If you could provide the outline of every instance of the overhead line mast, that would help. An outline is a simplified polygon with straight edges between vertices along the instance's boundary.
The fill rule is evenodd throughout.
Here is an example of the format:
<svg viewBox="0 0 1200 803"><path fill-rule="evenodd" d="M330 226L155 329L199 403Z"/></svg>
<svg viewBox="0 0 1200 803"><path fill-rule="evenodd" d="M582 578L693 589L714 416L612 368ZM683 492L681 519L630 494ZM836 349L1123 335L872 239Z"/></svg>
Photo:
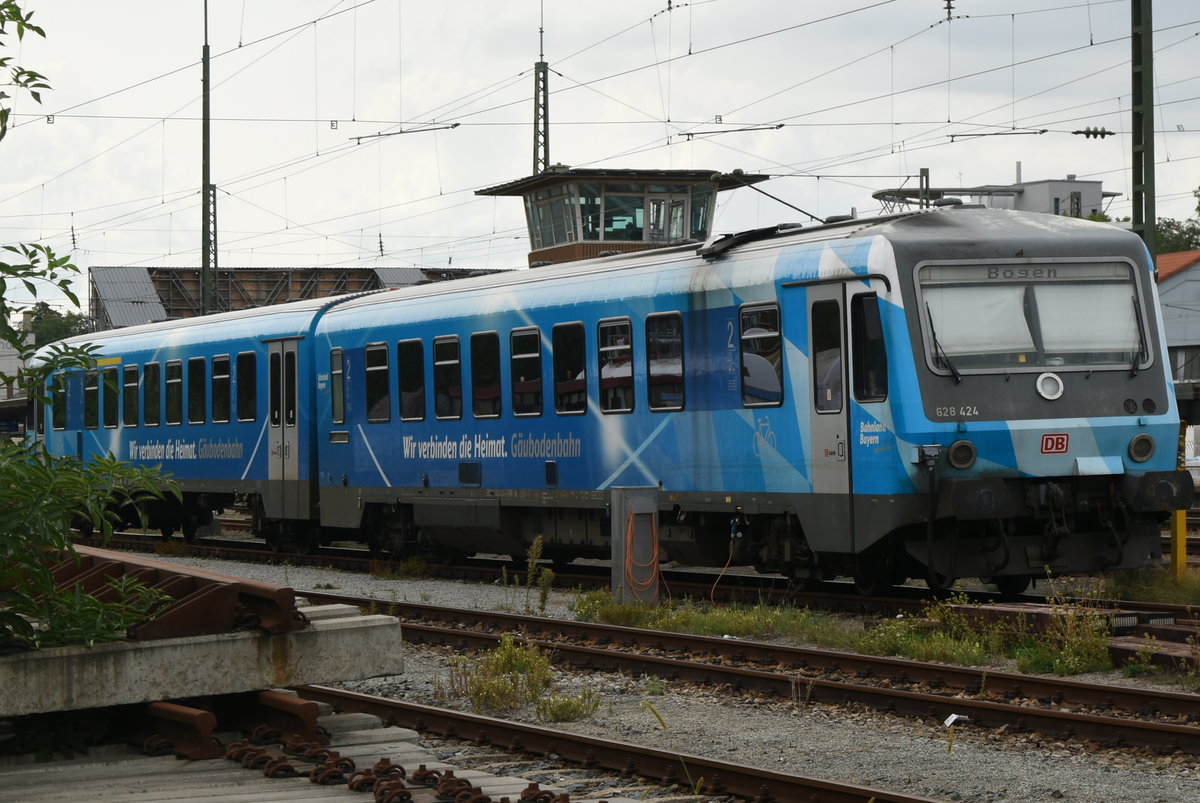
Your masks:
<svg viewBox="0 0 1200 803"><path fill-rule="evenodd" d="M533 153L533 175L544 172L550 168L550 146L548 96L548 65L544 58L544 6L539 26L539 59L534 66L534 130Z"/></svg>
<svg viewBox="0 0 1200 803"><path fill-rule="evenodd" d="M204 1L204 42L202 50L202 179L201 183L202 233L200 274L201 308L202 315L219 310L219 303L216 292L217 248L215 188L211 183L210 166L210 58L208 38L208 2Z"/></svg>

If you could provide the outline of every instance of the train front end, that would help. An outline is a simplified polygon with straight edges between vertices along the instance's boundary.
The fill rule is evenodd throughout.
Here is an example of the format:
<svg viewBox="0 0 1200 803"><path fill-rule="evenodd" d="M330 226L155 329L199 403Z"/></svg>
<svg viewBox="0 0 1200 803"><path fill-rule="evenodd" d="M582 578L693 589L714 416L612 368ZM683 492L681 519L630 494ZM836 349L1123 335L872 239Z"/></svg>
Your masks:
<svg viewBox="0 0 1200 803"><path fill-rule="evenodd" d="M916 226L892 241L904 285L905 323L915 361L901 397L920 402L897 405L896 432L914 507L902 537L905 559L920 566L935 586L962 577L986 577L1011 592L1048 575L1148 566L1161 559L1161 527L1171 511L1189 507L1194 490L1190 476L1176 467L1179 423L1152 274L1141 239L1116 227L1048 216L965 209Z"/></svg>

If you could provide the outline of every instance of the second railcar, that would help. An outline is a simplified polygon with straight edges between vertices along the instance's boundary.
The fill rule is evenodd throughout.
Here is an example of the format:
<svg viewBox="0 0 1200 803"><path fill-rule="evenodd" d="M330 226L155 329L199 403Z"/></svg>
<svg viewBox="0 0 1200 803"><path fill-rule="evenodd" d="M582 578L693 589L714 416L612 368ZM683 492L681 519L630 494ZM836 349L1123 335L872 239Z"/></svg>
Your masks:
<svg viewBox="0 0 1200 803"><path fill-rule="evenodd" d="M1147 255L1139 239L1112 226L1008 211L960 207L802 230L749 231L710 243L360 298L334 307L317 323L317 440L322 526L362 532L379 548L519 553L538 534L554 557L609 554L606 504L613 486L659 486L663 555L718 565L731 559L805 578L852 573L866 589L921 575L937 586L967 575L991 578L1011 591L1044 573L1145 565L1158 557L1158 528L1167 511L1190 501L1191 481L1174 469L1177 418Z"/></svg>

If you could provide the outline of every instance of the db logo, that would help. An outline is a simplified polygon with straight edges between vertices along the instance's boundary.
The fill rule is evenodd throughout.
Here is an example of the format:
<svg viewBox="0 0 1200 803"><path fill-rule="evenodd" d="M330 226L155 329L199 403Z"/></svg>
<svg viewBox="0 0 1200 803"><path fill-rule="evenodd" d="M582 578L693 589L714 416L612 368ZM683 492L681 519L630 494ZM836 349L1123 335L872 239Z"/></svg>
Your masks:
<svg viewBox="0 0 1200 803"><path fill-rule="evenodd" d="M1065 433L1048 433L1042 435L1041 444L1041 453L1046 454L1064 454L1068 452L1069 442L1069 435Z"/></svg>

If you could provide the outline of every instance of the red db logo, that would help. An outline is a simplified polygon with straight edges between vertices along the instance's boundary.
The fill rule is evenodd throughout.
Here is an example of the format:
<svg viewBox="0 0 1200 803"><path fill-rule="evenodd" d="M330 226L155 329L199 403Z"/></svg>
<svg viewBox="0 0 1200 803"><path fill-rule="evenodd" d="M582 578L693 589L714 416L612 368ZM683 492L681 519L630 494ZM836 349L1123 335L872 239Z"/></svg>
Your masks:
<svg viewBox="0 0 1200 803"><path fill-rule="evenodd" d="M1042 435L1041 444L1041 452L1044 454L1064 454L1068 452L1069 440L1069 435L1065 433L1048 433Z"/></svg>

